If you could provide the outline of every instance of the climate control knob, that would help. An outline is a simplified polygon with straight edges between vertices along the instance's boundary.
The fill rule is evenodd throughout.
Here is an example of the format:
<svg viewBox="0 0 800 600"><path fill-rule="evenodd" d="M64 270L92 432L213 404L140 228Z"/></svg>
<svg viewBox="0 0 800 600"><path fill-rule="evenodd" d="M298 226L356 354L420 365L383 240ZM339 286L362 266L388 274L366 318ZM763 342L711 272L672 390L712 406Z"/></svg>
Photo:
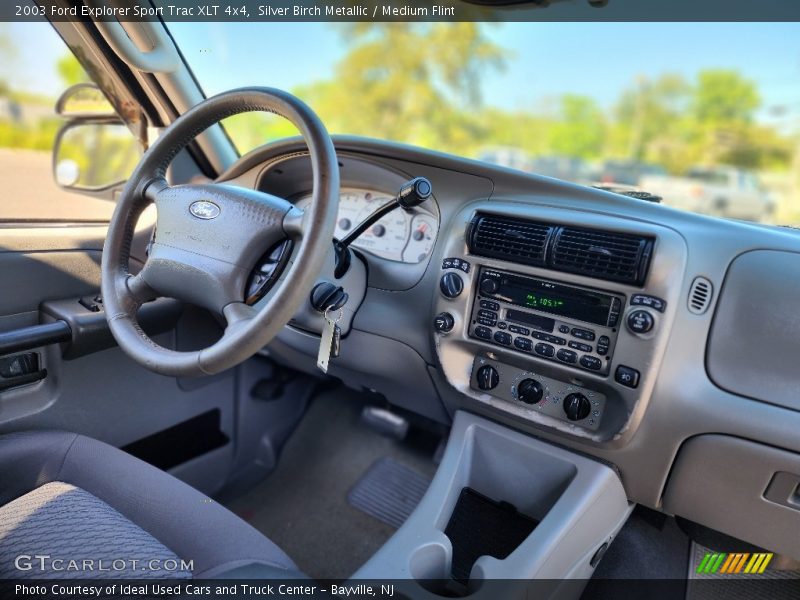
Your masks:
<svg viewBox="0 0 800 600"><path fill-rule="evenodd" d="M479 388L486 391L494 389L499 384L499 375L496 369L488 364L479 369L476 375L476 378Z"/></svg>
<svg viewBox="0 0 800 600"><path fill-rule="evenodd" d="M499 287L499 283L495 279L489 278L484 278L480 283L480 292L485 295L493 295L498 291Z"/></svg>
<svg viewBox="0 0 800 600"><path fill-rule="evenodd" d="M528 378L521 381L517 386L517 395L519 400L527 404L537 404L542 399L544 392L543 386L536 380Z"/></svg>
<svg viewBox="0 0 800 600"><path fill-rule="evenodd" d="M452 272L450 272L443 275L440 281L440 290L445 297L452 299L457 297L463 292L463 281L459 275Z"/></svg>
<svg viewBox="0 0 800 600"><path fill-rule="evenodd" d="M577 421L585 418L591 413L591 404L588 398L582 394L578 393L571 393L564 398L563 405L564 410L568 419L572 421Z"/></svg>

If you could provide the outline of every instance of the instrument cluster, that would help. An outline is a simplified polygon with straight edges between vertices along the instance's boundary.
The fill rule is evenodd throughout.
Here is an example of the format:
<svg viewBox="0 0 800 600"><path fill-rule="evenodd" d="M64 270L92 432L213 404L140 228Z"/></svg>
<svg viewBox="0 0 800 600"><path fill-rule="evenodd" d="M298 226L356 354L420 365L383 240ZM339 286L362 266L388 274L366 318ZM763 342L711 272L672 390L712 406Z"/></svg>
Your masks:
<svg viewBox="0 0 800 600"><path fill-rule="evenodd" d="M388 260L413 264L419 263L428 258L433 248L438 228L438 221L437 217L419 208L410 213L400 210L395 210L377 222L351 245L357 248ZM392 200L392 196L384 192L369 189L341 188L339 209L335 233L336 239L341 239L360 223L381 206ZM305 195L294 201L299 208L305 208L312 200L311 195Z"/></svg>

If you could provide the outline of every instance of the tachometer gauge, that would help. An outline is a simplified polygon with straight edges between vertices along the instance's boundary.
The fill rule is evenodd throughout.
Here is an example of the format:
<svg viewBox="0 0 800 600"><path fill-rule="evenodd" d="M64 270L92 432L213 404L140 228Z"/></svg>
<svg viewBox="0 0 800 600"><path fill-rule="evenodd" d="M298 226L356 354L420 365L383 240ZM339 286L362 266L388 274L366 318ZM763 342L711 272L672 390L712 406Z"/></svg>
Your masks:
<svg viewBox="0 0 800 600"><path fill-rule="evenodd" d="M360 222L359 217L361 210L361 194L357 192L342 192L340 198L337 222L334 235L338 240L343 237Z"/></svg>
<svg viewBox="0 0 800 600"><path fill-rule="evenodd" d="M423 214L416 214L411 221L410 232L407 244L402 254L402 259L404 262L415 263L425 260L429 255L432 250L436 234L437 226L435 218L429 215Z"/></svg>
<svg viewBox="0 0 800 600"><path fill-rule="evenodd" d="M398 209L388 214L377 222L354 242L354 246L371 252L377 255L391 260L402 261L402 254L406 243L410 216L403 211ZM360 203L361 209L358 219L359 222L363 221L383 205L392 200L389 196L365 192Z"/></svg>

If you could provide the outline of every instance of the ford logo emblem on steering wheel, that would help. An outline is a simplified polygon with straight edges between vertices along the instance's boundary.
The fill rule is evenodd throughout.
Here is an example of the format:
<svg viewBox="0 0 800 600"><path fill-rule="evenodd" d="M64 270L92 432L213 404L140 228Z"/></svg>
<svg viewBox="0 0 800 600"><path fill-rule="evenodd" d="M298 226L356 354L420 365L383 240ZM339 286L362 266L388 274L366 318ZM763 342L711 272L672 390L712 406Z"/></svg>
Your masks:
<svg viewBox="0 0 800 600"><path fill-rule="evenodd" d="M193 202L189 207L189 210L192 215L197 218L207 220L213 219L220 215L221 210L219 206L210 201L201 200Z"/></svg>

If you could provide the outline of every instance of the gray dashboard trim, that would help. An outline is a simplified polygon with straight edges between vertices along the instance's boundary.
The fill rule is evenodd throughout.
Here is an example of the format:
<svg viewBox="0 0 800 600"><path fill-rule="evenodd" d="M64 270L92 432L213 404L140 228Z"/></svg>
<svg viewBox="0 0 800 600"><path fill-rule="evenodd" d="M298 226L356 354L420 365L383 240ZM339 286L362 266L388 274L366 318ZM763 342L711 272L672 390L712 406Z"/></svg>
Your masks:
<svg viewBox="0 0 800 600"><path fill-rule="evenodd" d="M335 143L339 151L384 163L391 167L428 176L434 184L441 213L442 233L455 226L452 221L465 205L483 202L489 207L512 199L535 210L541 207L587 219L609 219L670 230L682 238L687 249L680 279L671 285L670 297L677 297L670 325L664 336L664 350L654 370L647 406L633 432L619 445L564 434L470 398L449 383L438 362L431 324L446 236L441 233L432 260L419 283L406 291L390 291L371 288L353 323L357 329L394 339L415 349L427 364L437 394L451 416L462 407L515 429L598 458L618 468L629 499L653 508L662 508L662 495L672 463L684 441L699 434L720 433L757 441L800 453L800 413L724 391L709 378L705 362L707 342L720 293L716 293L705 315L690 314L686 301L692 280L700 275L712 281L715 291L721 290L725 273L734 258L748 251L770 249L800 253L800 233L794 230L704 216L593 189L400 144L335 135ZM242 172L268 157L299 149L296 141L277 143L254 152L241 167ZM389 378L376 384L390 389L395 379Z"/></svg>
<svg viewBox="0 0 800 600"><path fill-rule="evenodd" d="M706 361L709 376L719 387L732 393L800 411L800 400L798 378L798 359L800 355L800 319L797 314L800 295L800 253L766 250L753 250L735 257L726 275L710 333Z"/></svg>

